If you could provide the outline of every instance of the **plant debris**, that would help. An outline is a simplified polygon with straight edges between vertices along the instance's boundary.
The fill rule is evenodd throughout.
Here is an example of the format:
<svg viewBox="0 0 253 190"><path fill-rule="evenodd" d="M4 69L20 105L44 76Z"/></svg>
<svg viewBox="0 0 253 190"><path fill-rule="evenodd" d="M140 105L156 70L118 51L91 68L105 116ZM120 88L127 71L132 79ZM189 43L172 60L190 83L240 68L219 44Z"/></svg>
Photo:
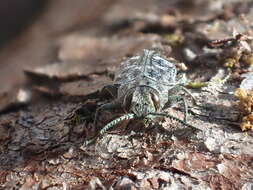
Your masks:
<svg viewBox="0 0 253 190"><path fill-rule="evenodd" d="M249 130L253 130L253 109L252 111L253 105L253 90L247 91L243 89L239 88L235 91L235 95L239 100L239 108L242 113L243 117L242 116L242 121L240 125L240 126L243 132L244 131Z"/></svg>

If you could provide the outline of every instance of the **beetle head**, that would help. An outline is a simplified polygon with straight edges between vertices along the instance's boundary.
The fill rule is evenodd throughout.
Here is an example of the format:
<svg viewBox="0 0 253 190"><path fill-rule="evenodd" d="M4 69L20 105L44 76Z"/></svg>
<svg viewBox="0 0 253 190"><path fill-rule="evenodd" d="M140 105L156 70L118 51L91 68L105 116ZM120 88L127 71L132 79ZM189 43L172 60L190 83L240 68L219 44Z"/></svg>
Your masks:
<svg viewBox="0 0 253 190"><path fill-rule="evenodd" d="M150 113L156 112L159 111L160 107L160 99L157 92L152 88L145 86L139 86L141 87L136 87L132 92L127 95L124 101L124 105L128 110L128 111L133 113L139 118L144 118Z"/></svg>

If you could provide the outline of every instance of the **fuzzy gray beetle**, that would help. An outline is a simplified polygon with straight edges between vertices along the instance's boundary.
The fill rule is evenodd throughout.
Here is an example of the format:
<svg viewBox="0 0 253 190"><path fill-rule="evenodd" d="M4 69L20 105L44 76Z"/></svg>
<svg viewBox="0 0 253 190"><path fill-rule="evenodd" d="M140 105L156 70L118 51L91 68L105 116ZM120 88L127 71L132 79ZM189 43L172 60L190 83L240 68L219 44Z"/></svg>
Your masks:
<svg viewBox="0 0 253 190"><path fill-rule="evenodd" d="M186 82L186 78L184 76L179 80L176 79L177 75L177 70L174 64L175 60L174 59L166 60L153 50L144 50L142 55L132 57L121 63L120 69L116 74L114 84L107 89L114 89L117 94L117 98L113 102L103 105L96 111L95 120L95 126L96 124L97 115L100 110L107 109L123 108L128 113L108 123L103 129L99 131L98 135L102 135L111 128L121 121L129 119L151 119L158 116L167 117L177 121L186 126L197 128L187 123L188 106L183 96L177 94L178 92L183 91L187 93L195 100L188 90L183 87ZM180 101L183 102L184 108L184 121L170 114L164 112L165 109ZM84 143L86 144L91 142L96 138L92 138Z"/></svg>

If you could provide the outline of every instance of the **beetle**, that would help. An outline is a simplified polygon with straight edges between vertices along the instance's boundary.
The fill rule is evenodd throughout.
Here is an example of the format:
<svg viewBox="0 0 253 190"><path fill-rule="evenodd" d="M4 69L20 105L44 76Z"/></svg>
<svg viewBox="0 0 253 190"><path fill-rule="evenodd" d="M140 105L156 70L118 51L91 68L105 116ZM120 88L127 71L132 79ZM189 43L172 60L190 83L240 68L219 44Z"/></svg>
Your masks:
<svg viewBox="0 0 253 190"><path fill-rule="evenodd" d="M120 67L115 76L114 84L104 88L116 90L117 96L115 100L109 103L103 105L97 109L95 116L95 126L99 111L106 109L110 109L123 108L128 113L112 121L106 125L99 131L97 135L102 135L107 131L118 123L124 120L134 119L147 120L160 116L164 117L168 117L179 122L183 125L199 129L199 128L187 123L188 111L187 103L182 95L179 95L179 92L183 91L190 95L195 102L194 98L188 90L183 86L186 84L187 80L185 76L181 77L181 79L177 80L177 70L175 64L174 64L176 60L172 58L166 59L164 58L153 50L144 49L142 55L138 56L134 56L122 62ZM183 102L184 108L184 121L168 113L165 113L165 109L179 102ZM95 137L90 140L86 141L85 144L91 143L95 138Z"/></svg>

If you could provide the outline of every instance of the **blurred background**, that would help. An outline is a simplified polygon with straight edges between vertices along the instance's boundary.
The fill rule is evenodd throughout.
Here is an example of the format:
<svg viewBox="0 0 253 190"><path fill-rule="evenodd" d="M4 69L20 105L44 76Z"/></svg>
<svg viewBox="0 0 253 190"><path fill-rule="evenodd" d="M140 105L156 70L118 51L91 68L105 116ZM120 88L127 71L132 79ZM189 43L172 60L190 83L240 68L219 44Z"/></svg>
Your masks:
<svg viewBox="0 0 253 190"><path fill-rule="evenodd" d="M0 0L0 22L1 26L0 37L0 56L1 60L0 67L0 80L2 81L0 87L0 93L6 92L23 82L24 77L23 72L23 68L29 68L33 66L46 64L55 59L56 57L54 50L58 38L68 31L74 30L75 27L88 27L92 23L96 25L99 23L95 21L100 18L113 1L103 0L105 1L99 1L77 0L70 2L67 0L49 1L41 0L36 1L28 0L23 2L16 0L11 1L5 0Z"/></svg>
<svg viewBox="0 0 253 190"><path fill-rule="evenodd" d="M97 65L96 69L90 72L101 72L101 62L108 62L107 58L121 58L135 53L145 47L147 48L154 45L150 36L144 36L144 34L148 34L179 33L202 29L200 24L197 29L191 28L192 23L205 23L212 22L212 26L217 26L215 19L225 22L234 16L243 13L249 13L252 2L247 0L243 1L239 0L232 0L228 1L218 0L196 0L192 1L184 0L137 0L76 0L71 2L67 0L36 0L38 1L29 0L22 2L18 0L0 0L0 23L1 27L0 36L0 103L16 101L6 97L16 97L18 90L21 86L27 86L27 77L23 71L30 71L34 72L39 67L58 62L68 62L83 63L76 70L84 68L89 70L91 66ZM117 65L113 64L107 67L111 69ZM228 30L230 35L233 32L230 26ZM60 72L58 67L53 75ZM143 34L143 36L136 37L136 34ZM43 73L48 75L49 70ZM111 59L109 63L114 63Z"/></svg>

